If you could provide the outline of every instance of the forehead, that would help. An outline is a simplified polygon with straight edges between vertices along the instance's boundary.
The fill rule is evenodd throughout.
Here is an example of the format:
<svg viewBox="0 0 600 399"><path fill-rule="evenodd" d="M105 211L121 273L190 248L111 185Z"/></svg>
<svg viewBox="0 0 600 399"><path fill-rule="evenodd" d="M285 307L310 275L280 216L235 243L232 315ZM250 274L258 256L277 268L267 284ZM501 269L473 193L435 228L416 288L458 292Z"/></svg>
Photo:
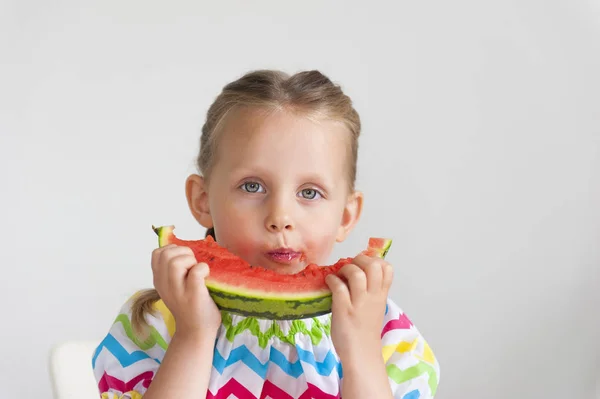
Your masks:
<svg viewBox="0 0 600 399"><path fill-rule="evenodd" d="M332 179L346 178L348 163L350 133L342 123L330 120L312 120L301 114L284 110L270 111L254 108L243 108L235 111L235 114L229 116L223 127L217 148L217 163L230 170L244 168L267 170L275 170L282 173L320 174Z"/></svg>

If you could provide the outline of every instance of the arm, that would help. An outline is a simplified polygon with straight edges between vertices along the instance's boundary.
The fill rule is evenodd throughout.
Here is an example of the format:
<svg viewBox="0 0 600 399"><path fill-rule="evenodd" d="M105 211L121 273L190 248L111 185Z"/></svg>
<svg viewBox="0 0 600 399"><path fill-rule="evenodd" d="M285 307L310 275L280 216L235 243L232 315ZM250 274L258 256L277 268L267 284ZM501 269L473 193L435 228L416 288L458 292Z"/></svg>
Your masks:
<svg viewBox="0 0 600 399"><path fill-rule="evenodd" d="M343 369L344 375L341 390L344 399L362 399L366 398L389 399L393 399L392 393L385 367L379 354L370 360L364 358L351 362L343 363Z"/></svg>
<svg viewBox="0 0 600 399"><path fill-rule="evenodd" d="M172 339L163 361L150 386L143 398L148 399L160 399L168 397L179 398L196 396L201 397L208 391L208 387L213 359L214 337L200 337L192 335L181 334L177 332Z"/></svg>
<svg viewBox="0 0 600 399"><path fill-rule="evenodd" d="M155 285L157 290L177 322L177 328L162 363L145 396L149 399L159 399L167 397L204 397L207 392L211 373L215 338L221 321L220 313L212 300L204 283L204 279L208 276L209 270L207 264L197 264L193 252L187 247L167 246L154 250L152 263Z"/></svg>

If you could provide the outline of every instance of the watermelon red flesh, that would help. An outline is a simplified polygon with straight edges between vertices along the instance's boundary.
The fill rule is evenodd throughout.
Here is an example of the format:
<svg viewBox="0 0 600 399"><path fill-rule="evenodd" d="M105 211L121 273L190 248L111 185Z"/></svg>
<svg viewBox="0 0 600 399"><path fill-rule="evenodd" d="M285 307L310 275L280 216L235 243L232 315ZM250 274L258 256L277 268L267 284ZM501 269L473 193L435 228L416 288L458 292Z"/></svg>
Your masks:
<svg viewBox="0 0 600 399"><path fill-rule="evenodd" d="M202 240L193 241L181 240L174 235L172 226L153 228L158 235L160 246L173 244L190 247L193 251L197 261L208 263L211 275L205 280L212 297L220 308L247 315L281 319L292 319L313 316L330 312L331 306L331 293L325 282L327 274L336 273L345 265L351 262L353 258L342 258L332 266L319 266L312 263L299 273L288 275L280 274L258 266L252 266L247 262L217 244L210 236ZM389 239L370 239L369 248L365 251L368 255L384 257L392 243Z"/></svg>

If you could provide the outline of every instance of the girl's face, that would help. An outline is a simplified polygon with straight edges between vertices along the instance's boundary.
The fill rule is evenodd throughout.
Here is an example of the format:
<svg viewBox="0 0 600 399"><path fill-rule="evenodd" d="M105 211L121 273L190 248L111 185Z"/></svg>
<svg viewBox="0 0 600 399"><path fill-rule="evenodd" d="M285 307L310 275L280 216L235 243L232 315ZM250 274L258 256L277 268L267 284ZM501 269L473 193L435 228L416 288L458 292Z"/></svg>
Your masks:
<svg viewBox="0 0 600 399"><path fill-rule="evenodd" d="M282 111L268 113L257 109L241 109L227 121L218 140L215 162L208 183L198 176L188 179L188 198L193 214L206 227L214 226L218 243L251 264L264 267L285 274L297 273L310 263L322 264L326 262L336 241L343 241L357 221L362 207L362 193L348 193L349 133L342 124L331 121L314 122L300 115Z"/></svg>

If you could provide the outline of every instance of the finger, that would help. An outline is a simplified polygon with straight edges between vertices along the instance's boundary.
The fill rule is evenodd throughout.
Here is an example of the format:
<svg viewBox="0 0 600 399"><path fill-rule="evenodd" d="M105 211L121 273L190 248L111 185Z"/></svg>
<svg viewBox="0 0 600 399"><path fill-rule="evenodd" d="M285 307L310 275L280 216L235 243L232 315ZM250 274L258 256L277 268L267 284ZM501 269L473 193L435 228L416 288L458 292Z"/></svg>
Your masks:
<svg viewBox="0 0 600 399"><path fill-rule="evenodd" d="M176 245L174 244L170 244L168 245L163 247L159 247L155 249L152 251L151 260L151 265L153 270L157 267L161 254L166 250L170 248L176 247Z"/></svg>
<svg viewBox="0 0 600 399"><path fill-rule="evenodd" d="M385 290L389 290L391 286L393 281L393 277L394 273L392 265L388 263L386 263L382 269L383 273L382 288Z"/></svg>
<svg viewBox="0 0 600 399"><path fill-rule="evenodd" d="M174 244L170 244L153 250L151 260L151 266L153 274L153 282L156 289L159 290L165 286L168 282L168 263L171 257L176 254L185 251L185 249L180 249Z"/></svg>
<svg viewBox="0 0 600 399"><path fill-rule="evenodd" d="M193 255L193 251L188 247L171 244L157 250L163 250L158 252L157 253L156 266L153 268L162 268L167 265L168 265L171 259L177 256L184 255Z"/></svg>
<svg viewBox="0 0 600 399"><path fill-rule="evenodd" d="M348 286L337 276L333 274L326 275L325 281L332 293L332 311L350 306L351 302L350 297L350 292Z"/></svg>
<svg viewBox="0 0 600 399"><path fill-rule="evenodd" d="M355 264L363 270L367 276L367 289L371 292L376 292L381 290L383 286L383 269L387 263L382 259L370 257L365 255L360 255L353 259L353 263Z"/></svg>
<svg viewBox="0 0 600 399"><path fill-rule="evenodd" d="M350 298L353 302L360 299L367 291L367 279L366 275L361 268L356 265L352 264L348 264L342 267L338 273L338 277L345 279L350 290Z"/></svg>
<svg viewBox="0 0 600 399"><path fill-rule="evenodd" d="M174 257L169 260L167 274L167 279L169 286L176 292L181 294L184 290L186 277L189 271L197 262L194 256L189 254L182 254Z"/></svg>
<svg viewBox="0 0 600 399"><path fill-rule="evenodd" d="M163 251L167 249L177 247L177 245L172 243L166 245L157 247L156 249L160 251Z"/></svg>
<svg viewBox="0 0 600 399"><path fill-rule="evenodd" d="M153 262L152 268L155 276L160 280L168 281L169 270L170 266L169 265L172 259L178 256L194 254L190 248L182 246L170 245L163 247L163 251L157 252L156 257Z"/></svg>
<svg viewBox="0 0 600 399"><path fill-rule="evenodd" d="M210 269L206 263L197 263L190 268L186 279L186 288L193 289L197 288L199 284L205 285L204 281L206 277L210 275Z"/></svg>

